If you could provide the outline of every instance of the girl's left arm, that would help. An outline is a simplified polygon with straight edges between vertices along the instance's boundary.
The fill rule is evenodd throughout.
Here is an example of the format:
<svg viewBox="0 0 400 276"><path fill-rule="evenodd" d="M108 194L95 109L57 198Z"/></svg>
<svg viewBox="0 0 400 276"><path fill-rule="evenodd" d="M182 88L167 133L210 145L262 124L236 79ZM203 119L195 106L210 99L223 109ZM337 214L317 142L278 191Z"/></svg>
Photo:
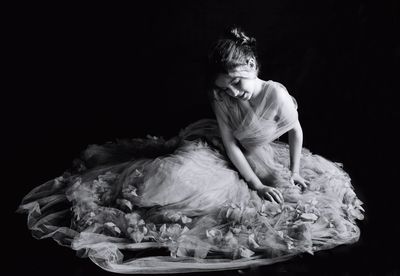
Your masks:
<svg viewBox="0 0 400 276"><path fill-rule="evenodd" d="M294 184L298 184L304 187L306 187L309 183L301 177L299 173L300 163L301 152L303 141L303 133L302 128L299 121L297 121L293 128L288 132L289 143L290 157L291 182Z"/></svg>

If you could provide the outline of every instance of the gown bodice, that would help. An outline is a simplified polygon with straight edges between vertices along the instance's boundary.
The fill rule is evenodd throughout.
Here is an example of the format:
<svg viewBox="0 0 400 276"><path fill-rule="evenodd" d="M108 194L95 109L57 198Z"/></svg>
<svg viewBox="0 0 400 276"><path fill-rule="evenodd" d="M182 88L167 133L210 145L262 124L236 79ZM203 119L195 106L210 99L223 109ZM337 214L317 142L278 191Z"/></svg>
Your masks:
<svg viewBox="0 0 400 276"><path fill-rule="evenodd" d="M258 147L271 142L293 127L298 120L297 107L297 101L289 94L284 86L274 81L268 81L263 83L263 88L258 96L257 103L252 104L248 101L245 101L231 97L223 93L218 93L215 98L213 105L215 112L223 114L222 118L226 118L226 123L231 129L235 138L239 141L244 148L250 150L254 147Z"/></svg>

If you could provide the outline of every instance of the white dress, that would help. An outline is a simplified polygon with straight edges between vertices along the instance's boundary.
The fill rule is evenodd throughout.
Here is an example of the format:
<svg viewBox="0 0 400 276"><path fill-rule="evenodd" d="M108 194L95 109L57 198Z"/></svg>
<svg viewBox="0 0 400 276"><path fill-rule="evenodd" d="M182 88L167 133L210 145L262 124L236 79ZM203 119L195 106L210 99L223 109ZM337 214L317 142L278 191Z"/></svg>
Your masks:
<svg viewBox="0 0 400 276"><path fill-rule="evenodd" d="M61 176L37 187L24 197L18 210L28 213L28 226L36 238L51 237L62 245L68 246L90 259L105 270L121 273L168 273L238 269L256 265L265 265L285 260L304 252L312 253L316 251L356 242L360 234L355 220L363 218L361 203L354 191L349 177L340 164L330 161L303 148L301 157L300 174L311 183L304 191L289 183L289 146L275 140L297 123L297 104L281 84L271 81L267 81L255 105L223 95L218 95L214 105L215 112L222 112L232 130L253 170L263 183L274 186L283 193L284 204L273 203L259 197L255 191L251 190L226 156L219 134L217 121L205 118L186 127L176 136L166 141L156 137L139 138L100 145L91 145L84 152L73 168ZM153 252L153 256L124 259L123 251Z"/></svg>

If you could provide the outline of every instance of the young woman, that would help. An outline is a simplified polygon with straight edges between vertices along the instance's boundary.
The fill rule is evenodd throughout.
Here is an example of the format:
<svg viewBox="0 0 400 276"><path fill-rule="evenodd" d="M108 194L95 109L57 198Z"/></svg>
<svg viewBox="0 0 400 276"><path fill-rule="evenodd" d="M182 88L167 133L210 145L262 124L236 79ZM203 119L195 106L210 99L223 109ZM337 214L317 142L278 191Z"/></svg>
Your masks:
<svg viewBox="0 0 400 276"><path fill-rule="evenodd" d="M233 29L214 44L209 56L210 99L217 120L204 119L190 125L168 141L155 137L151 137L88 147L73 170L32 190L23 200L19 210L28 213L28 225L36 238L51 237L61 244L82 252L98 265L109 271L124 273L165 273L237 269L257 265L265 265L285 260L299 253L316 251L358 241L360 233L355 220L363 218L361 203L357 198L350 183L350 178L340 165L314 154L302 147L302 130L298 118L296 101L281 84L273 81L265 81L258 78L259 66L255 49L255 40L237 29ZM142 251L155 248L166 248L167 256L161 251L152 251L154 256L123 260L122 250ZM289 145L275 140L285 133L289 134Z"/></svg>

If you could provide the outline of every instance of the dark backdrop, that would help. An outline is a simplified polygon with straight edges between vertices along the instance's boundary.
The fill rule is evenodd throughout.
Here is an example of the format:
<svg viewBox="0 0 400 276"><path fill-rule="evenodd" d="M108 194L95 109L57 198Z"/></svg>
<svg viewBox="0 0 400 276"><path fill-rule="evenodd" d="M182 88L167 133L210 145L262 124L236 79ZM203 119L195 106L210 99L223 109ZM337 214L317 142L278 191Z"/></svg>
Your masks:
<svg viewBox="0 0 400 276"><path fill-rule="evenodd" d="M304 133L304 145L313 152L342 163L351 176L357 193L365 203L366 219L359 224L362 230L360 243L349 246L343 246L311 256L305 255L283 264L245 271L248 275L258 275L280 271L326 274L366 273L383 274L395 271L395 258L399 232L397 197L398 173L398 136L394 133L398 127L399 110L394 95L398 75L399 45L395 39L399 32L399 4L395 1L380 2L364 1L257 1L189 1L185 4L169 1L163 3L150 2L117 7L107 5L77 6L20 6L12 10L6 28L10 30L7 44L11 46L6 55L12 60L7 69L11 85L7 89L3 120L7 130L2 134L7 140L7 174L13 180L3 184L4 196L12 214L22 197L34 187L61 174L88 144L102 143L120 138L140 137L149 134L170 138L182 128L197 119L213 116L204 92L204 63L210 43L228 26L237 25L257 38L261 68L260 79L282 82L297 100ZM74 251L59 246L50 240L35 241L25 226L26 216L13 214L12 227L5 227L8 237L14 241L11 260L19 264L14 269L39 275L57 271L63 275L107 275L88 260L76 257ZM215 274L234 275L238 272L221 272Z"/></svg>

